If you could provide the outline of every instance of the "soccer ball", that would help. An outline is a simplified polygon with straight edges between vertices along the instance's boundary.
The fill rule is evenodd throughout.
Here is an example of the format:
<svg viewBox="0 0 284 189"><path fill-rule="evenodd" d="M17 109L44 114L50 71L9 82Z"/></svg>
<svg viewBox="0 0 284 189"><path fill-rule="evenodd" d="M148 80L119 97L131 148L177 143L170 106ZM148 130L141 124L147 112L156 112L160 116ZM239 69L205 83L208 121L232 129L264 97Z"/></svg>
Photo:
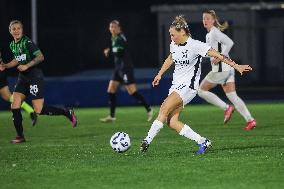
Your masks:
<svg viewBox="0 0 284 189"><path fill-rule="evenodd" d="M110 140L110 144L113 150L119 153L121 153L125 152L129 149L131 145L130 138L128 134L124 132L117 132L114 134L113 135Z"/></svg>

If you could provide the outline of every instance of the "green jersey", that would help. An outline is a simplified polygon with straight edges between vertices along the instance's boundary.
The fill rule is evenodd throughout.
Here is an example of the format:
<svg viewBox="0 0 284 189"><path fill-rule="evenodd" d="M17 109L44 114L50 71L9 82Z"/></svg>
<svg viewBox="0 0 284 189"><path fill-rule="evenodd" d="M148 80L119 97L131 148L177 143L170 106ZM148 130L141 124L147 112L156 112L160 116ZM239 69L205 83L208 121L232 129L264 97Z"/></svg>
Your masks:
<svg viewBox="0 0 284 189"><path fill-rule="evenodd" d="M125 36L123 36L125 35L121 33L116 36L111 38L112 46L111 51L114 56L114 61L116 70L117 69L121 69L132 68L133 65L132 64L128 50L127 41Z"/></svg>
<svg viewBox="0 0 284 189"><path fill-rule="evenodd" d="M24 36L23 36L20 41L17 42L13 41L10 44L10 48L13 54L15 59L17 60L19 64L24 65L28 63L35 58L35 56L42 52L40 50L28 37Z"/></svg>

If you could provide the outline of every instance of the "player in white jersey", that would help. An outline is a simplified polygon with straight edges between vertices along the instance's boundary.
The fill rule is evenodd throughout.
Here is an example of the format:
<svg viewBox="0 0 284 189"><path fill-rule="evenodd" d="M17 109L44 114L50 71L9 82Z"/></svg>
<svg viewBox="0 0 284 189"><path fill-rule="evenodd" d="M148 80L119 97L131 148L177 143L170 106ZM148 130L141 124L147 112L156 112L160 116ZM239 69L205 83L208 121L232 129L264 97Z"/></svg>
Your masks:
<svg viewBox="0 0 284 189"><path fill-rule="evenodd" d="M208 102L224 110L224 125L229 121L234 110L236 108L239 113L243 116L247 123L244 129L248 131L256 127L256 121L251 115L245 104L242 99L238 96L236 92L235 81L235 73L234 69L217 58L211 58L212 71L210 71L201 83L198 93L199 96L204 99ZM234 43L229 37L222 32L224 30L228 27L228 23L226 22L221 25L218 20L217 16L214 10L209 10L204 12L203 13L203 22L204 26L208 31L206 38L206 43L216 50L229 57L229 53ZM234 106L228 104L223 101L216 95L209 91L219 84L221 85L228 98L233 104Z"/></svg>
<svg viewBox="0 0 284 189"><path fill-rule="evenodd" d="M140 149L141 152L146 152L150 144L154 138L163 127L165 121L172 128L176 130L180 135L197 142L199 148L196 154L204 154L207 149L211 146L211 141L201 136L195 132L187 125L183 123L179 120L179 116L184 106L192 100L196 96L199 85L200 74L201 70L200 67L201 57L207 56L215 57L220 59L227 64L233 67L242 74L243 72L252 70L249 65L238 65L227 57L221 54L209 46L208 44L192 39L189 30L188 26L183 16L177 16L171 25L169 30L170 36L172 41L170 45L170 54L155 77L152 83L153 87L158 85L164 72L173 64L175 64L175 69L173 75L172 85L169 91L168 97L165 99L160 108L159 114L155 121L152 124L147 136L142 142Z"/></svg>

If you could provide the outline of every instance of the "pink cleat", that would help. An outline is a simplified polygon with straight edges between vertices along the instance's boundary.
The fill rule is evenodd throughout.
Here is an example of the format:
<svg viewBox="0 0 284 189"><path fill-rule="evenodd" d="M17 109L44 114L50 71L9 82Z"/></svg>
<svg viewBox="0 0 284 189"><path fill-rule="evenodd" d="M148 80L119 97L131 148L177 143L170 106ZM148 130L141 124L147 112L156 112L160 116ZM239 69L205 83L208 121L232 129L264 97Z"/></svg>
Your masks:
<svg viewBox="0 0 284 189"><path fill-rule="evenodd" d="M256 120L252 120L252 121L247 122L246 127L243 129L247 131L254 129L255 128L257 123Z"/></svg>
<svg viewBox="0 0 284 189"><path fill-rule="evenodd" d="M230 120L233 113L235 109L234 106L229 105L229 106L224 112L224 124L225 124Z"/></svg>
<svg viewBox="0 0 284 189"><path fill-rule="evenodd" d="M71 122L73 128L75 128L77 125L77 119L74 111L73 108L68 108L66 114L67 112L66 116Z"/></svg>

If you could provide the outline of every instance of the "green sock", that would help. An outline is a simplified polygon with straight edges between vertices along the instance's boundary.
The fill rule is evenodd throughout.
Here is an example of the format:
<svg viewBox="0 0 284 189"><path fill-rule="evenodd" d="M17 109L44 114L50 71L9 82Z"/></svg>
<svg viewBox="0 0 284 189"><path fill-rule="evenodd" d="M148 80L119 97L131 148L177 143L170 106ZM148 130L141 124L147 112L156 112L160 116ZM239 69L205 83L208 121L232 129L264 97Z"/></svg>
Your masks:
<svg viewBox="0 0 284 189"><path fill-rule="evenodd" d="M21 108L25 110L26 112L30 114L30 113L34 112L33 108L28 104L24 101L21 106Z"/></svg>
<svg viewBox="0 0 284 189"><path fill-rule="evenodd" d="M28 104L25 102L23 102L21 106L21 108L25 110L26 112L30 114L30 113L34 112L33 108ZM14 101L13 100L13 96L10 97L10 102Z"/></svg>

